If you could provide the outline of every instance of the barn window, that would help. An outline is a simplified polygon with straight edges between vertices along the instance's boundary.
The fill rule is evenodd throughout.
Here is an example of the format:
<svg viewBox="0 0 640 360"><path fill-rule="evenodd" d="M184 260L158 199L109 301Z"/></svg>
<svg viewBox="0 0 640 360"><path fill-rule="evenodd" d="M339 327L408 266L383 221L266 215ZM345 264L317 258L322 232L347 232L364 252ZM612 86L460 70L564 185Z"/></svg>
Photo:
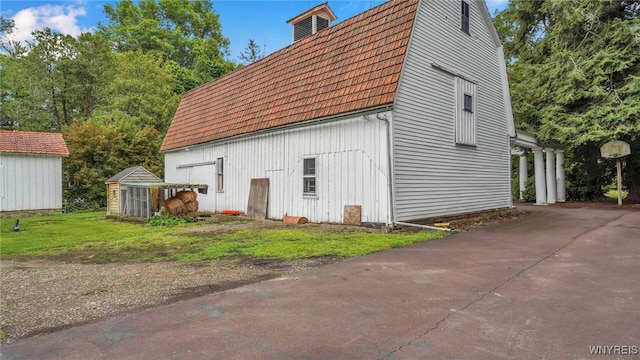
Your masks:
<svg viewBox="0 0 640 360"><path fill-rule="evenodd" d="M462 1L461 14L461 30L468 34L470 33L469 27L470 29L470 8L468 3L464 1Z"/></svg>
<svg viewBox="0 0 640 360"><path fill-rule="evenodd" d="M316 195L316 158L305 158L303 165L303 195Z"/></svg>
<svg viewBox="0 0 640 360"><path fill-rule="evenodd" d="M456 107L455 130L455 140L456 144L477 146L476 132L477 128L477 101L473 101L476 96L476 84L461 78L456 78Z"/></svg>
<svg viewBox="0 0 640 360"><path fill-rule="evenodd" d="M473 112L473 98L472 96L468 94L464 94L464 110L469 112Z"/></svg>
<svg viewBox="0 0 640 360"><path fill-rule="evenodd" d="M218 158L216 162L217 185L216 189L217 191L218 192L223 192L224 190L224 159L222 158Z"/></svg>

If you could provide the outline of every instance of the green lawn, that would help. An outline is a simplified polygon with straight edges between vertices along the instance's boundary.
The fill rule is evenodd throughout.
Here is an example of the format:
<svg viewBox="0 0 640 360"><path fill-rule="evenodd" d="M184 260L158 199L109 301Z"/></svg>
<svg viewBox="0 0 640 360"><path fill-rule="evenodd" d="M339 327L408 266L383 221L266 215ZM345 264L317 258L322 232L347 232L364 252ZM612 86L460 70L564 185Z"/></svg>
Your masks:
<svg viewBox="0 0 640 360"><path fill-rule="evenodd" d="M445 236L445 232L382 233L366 231L355 227L337 227L310 225L292 227L248 229L231 232L219 232L214 221L166 227L154 227L105 219L103 212L91 212L20 218L20 232L12 232L14 219L2 219L0 226L0 257L7 259L44 258L68 261L112 262L177 261L202 261L238 257L291 259L326 256L353 257L394 247L400 247Z"/></svg>

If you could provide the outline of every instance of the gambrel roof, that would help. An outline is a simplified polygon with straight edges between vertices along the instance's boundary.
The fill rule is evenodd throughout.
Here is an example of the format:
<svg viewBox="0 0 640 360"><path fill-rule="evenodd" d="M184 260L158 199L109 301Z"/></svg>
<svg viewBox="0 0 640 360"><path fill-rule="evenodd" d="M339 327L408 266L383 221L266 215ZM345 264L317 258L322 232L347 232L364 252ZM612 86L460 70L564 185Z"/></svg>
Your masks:
<svg viewBox="0 0 640 360"><path fill-rule="evenodd" d="M41 154L46 155L51 155L68 156L69 152L65 142L61 133L40 132L26 131L0 130L0 152L9 153Z"/></svg>
<svg viewBox="0 0 640 360"><path fill-rule="evenodd" d="M418 0L392 0L301 40L269 56L214 81L187 92L183 97L161 147L165 151L272 128L392 104L394 99L418 4Z"/></svg>

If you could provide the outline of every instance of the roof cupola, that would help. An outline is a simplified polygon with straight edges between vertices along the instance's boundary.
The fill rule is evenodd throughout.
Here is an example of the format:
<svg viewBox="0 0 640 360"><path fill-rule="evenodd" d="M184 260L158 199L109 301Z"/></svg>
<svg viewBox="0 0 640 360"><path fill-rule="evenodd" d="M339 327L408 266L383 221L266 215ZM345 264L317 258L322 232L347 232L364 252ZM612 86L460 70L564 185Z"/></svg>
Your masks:
<svg viewBox="0 0 640 360"><path fill-rule="evenodd" d="M327 4L329 3L325 2L290 19L286 22L293 24L292 35L292 42L295 42L315 33L321 30L329 27L331 22L337 19L335 14Z"/></svg>

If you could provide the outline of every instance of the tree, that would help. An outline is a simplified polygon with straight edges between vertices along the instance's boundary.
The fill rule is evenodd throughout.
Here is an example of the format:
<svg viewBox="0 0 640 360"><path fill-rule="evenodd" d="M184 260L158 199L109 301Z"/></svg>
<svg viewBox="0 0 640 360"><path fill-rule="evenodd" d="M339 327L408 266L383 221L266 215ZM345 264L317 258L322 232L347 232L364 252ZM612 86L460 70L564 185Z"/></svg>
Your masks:
<svg viewBox="0 0 640 360"><path fill-rule="evenodd" d="M65 181L69 186L65 196L68 205L72 210L79 209L86 209L102 207L106 205L106 198L104 182L109 178L128 167L135 166L143 166L160 177L163 172L163 162L159 150L162 139L161 134L152 126L137 127L133 118L127 114L117 110L110 113L96 113L91 119L84 121L78 121L64 129L64 136L71 156L63 162L63 169Z"/></svg>
<svg viewBox="0 0 640 360"><path fill-rule="evenodd" d="M191 81L194 77L198 79L198 84L203 84L235 69L236 65L224 58L228 55L229 40L222 35L219 18L213 9L212 0L197 0L193 1L183 0L141 0L135 4L130 0L122 0L114 6L105 5L104 10L109 20L108 24L99 26L99 32L107 37L114 45L117 52L122 52L138 50L176 63L178 67L190 70L194 73L185 75L183 70L177 77L188 81L177 89L190 89L193 85Z"/></svg>
<svg viewBox="0 0 640 360"><path fill-rule="evenodd" d="M112 78L113 56L107 42L99 36L90 34L82 34L77 38L53 32L49 29L33 32L34 40L23 49L18 46L13 46L13 53L0 55L0 61L2 76L2 104L0 108L0 115L3 127L18 128L24 130L59 131L63 126L71 124L74 118L88 118L95 107L103 100L101 91Z"/></svg>
<svg viewBox="0 0 640 360"><path fill-rule="evenodd" d="M171 68L161 60L149 55L145 55L140 50L116 54L115 75L112 81L106 85L105 91L107 100L106 104L97 109L102 112L109 113L117 110L128 115L130 120L134 122L138 130L148 126L152 126L163 136L167 130L181 98L173 92L176 86L176 80Z"/></svg>
<svg viewBox="0 0 640 360"><path fill-rule="evenodd" d="M248 44L244 51L240 55L240 59L247 65L263 58L264 56L264 52L258 44L252 39L250 39Z"/></svg>
<svg viewBox="0 0 640 360"><path fill-rule="evenodd" d="M74 110L73 100L76 89L73 85L74 81L71 66L72 61L76 54L76 43L73 37L55 33L48 29L33 32L35 41L27 46L27 51L4 56L3 63L6 67L4 75L7 87L7 99L9 103L7 107L3 107L3 118L12 120L14 126L19 125L21 129L56 131L66 124L70 124Z"/></svg>
<svg viewBox="0 0 640 360"><path fill-rule="evenodd" d="M82 33L77 39L77 54L72 65L76 76L77 85L81 87L81 98L77 100L78 112L78 116L85 119L90 117L95 109L101 105L105 106L106 98L106 90L109 83L110 85L116 74L116 58L111 50L110 45L106 39L99 35L88 33Z"/></svg>
<svg viewBox="0 0 640 360"><path fill-rule="evenodd" d="M640 203L640 114L640 20L638 16L640 2L623 0L592 1L512 0L507 8L496 17L496 25L505 43L505 52L509 60L510 82L514 115L517 126L533 132L542 140L558 140L568 145L568 179L575 187L567 190L577 198L592 198L601 194L600 188L608 175L596 149L606 141L619 139L630 143L635 150L626 160L626 184L630 193L628 200Z"/></svg>
<svg viewBox="0 0 640 360"><path fill-rule="evenodd" d="M69 160L64 163L64 171L70 185L68 193L68 203L74 208L104 206L106 201L104 190L104 181L115 174L127 167L140 165L159 175L163 173L163 158L159 151L162 140L180 100L180 96L174 93L176 80L170 68L165 62L150 55L145 55L140 50L116 54L113 69L114 77L101 89L106 100L97 106L89 119L76 121L63 130L70 152Z"/></svg>

